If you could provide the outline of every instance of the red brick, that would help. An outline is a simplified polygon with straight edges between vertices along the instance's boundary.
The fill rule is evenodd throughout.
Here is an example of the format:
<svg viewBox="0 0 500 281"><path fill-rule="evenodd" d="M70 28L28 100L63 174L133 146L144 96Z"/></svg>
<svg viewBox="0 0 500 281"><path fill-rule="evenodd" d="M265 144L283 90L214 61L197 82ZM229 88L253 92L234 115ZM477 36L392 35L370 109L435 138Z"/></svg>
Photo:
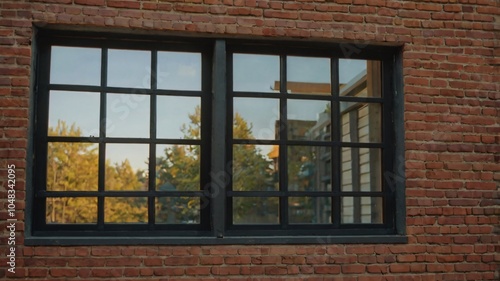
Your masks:
<svg viewBox="0 0 500 281"><path fill-rule="evenodd" d="M366 266L364 265L359 265L354 264L350 265L342 265L341 268L343 274L359 274L365 272L366 268Z"/></svg>
<svg viewBox="0 0 500 281"><path fill-rule="evenodd" d="M77 270L72 268L50 268L49 271L50 276L55 277L76 277L77 275Z"/></svg>

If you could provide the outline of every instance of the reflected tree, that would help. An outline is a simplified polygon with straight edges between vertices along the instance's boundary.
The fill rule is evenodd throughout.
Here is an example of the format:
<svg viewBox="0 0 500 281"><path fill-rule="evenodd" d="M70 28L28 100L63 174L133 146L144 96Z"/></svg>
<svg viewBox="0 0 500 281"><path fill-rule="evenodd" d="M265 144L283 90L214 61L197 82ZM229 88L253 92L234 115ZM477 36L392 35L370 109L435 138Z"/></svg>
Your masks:
<svg viewBox="0 0 500 281"><path fill-rule="evenodd" d="M47 161L47 190L56 191L96 191L98 184L98 149L95 144L80 142L50 142ZM169 145L162 151L157 151L156 168L156 185L158 190L196 191L200 189L200 145ZM235 145L233 149L233 159L232 168L234 189L242 191L261 190L270 190L274 188L271 166L271 162L256 145ZM48 198L46 214L48 223L95 223L97 219L97 198L80 197L78 198ZM135 171L126 159L121 163L105 162L105 189L111 191L140 191L147 190L148 179L146 171ZM192 197L158 198L157 221L163 222L188 223L199 222L200 198ZM147 222L147 205L145 198L105 198L105 222ZM276 222L278 200L264 200L257 198L248 198L232 206L236 220L253 216L261 217L260 222ZM190 123L181 127L185 139L200 139L201 125L201 110L198 106L193 113L189 115ZM235 114L233 125L235 136L240 139L254 139L251 126L239 114ZM56 127L48 128L53 135L79 137L83 134L75 125L68 126L65 122L59 121Z"/></svg>
<svg viewBox="0 0 500 281"><path fill-rule="evenodd" d="M98 149L95 144L82 142L51 142L48 147L47 164L47 190L52 191L96 191L98 184ZM93 197L51 197L47 199L46 218L48 223L95 223L97 219L97 199ZM144 185L139 180L128 161L120 163L110 163L108 160L105 164L106 182L106 189L115 191L126 190L142 190ZM147 216L147 205L137 200L118 206L111 204L105 204L105 214L111 213L115 214L112 218L106 217L106 222L123 222L144 220ZM58 121L57 127L49 127L49 135L55 135L56 131L58 136L80 137L82 132L74 124L69 126L63 121ZM108 210L121 210L118 212L112 212Z"/></svg>

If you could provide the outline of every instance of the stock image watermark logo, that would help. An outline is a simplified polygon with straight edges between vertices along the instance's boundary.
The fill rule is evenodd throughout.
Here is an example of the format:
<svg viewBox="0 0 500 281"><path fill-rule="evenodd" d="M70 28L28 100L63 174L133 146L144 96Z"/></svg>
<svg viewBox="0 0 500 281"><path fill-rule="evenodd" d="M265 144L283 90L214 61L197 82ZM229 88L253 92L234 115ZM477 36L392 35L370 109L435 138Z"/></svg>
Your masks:
<svg viewBox="0 0 500 281"><path fill-rule="evenodd" d="M7 180L8 202L7 209L8 215L7 224L8 236L7 243L8 247L7 254L7 263L8 269L6 270L14 275L16 268L16 225L17 220L15 217L15 213L16 205L15 207L16 196L16 192L15 188L16 186L16 182L15 165L11 164L7 166Z"/></svg>

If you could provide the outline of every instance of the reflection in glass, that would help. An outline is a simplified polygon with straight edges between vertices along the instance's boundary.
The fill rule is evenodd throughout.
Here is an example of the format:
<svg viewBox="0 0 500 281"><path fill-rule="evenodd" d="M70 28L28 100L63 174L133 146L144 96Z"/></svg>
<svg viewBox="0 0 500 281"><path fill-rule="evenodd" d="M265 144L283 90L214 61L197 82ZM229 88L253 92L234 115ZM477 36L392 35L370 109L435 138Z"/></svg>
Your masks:
<svg viewBox="0 0 500 281"><path fill-rule="evenodd" d="M288 197L289 212L289 222L293 224L302 224L306 223L323 224L331 223L331 198L327 197Z"/></svg>
<svg viewBox="0 0 500 281"><path fill-rule="evenodd" d="M201 119L200 97L161 96L157 96L157 138L172 138L181 139L185 138L190 139L200 139Z"/></svg>
<svg viewBox="0 0 500 281"><path fill-rule="evenodd" d="M107 94L107 104L106 133L107 137L132 137L149 138L150 134L150 97L145 95L123 94Z"/></svg>
<svg viewBox="0 0 500 281"><path fill-rule="evenodd" d="M72 143L64 142L48 142L47 159L47 191L96 191L98 188L98 148L97 144L76 142Z"/></svg>
<svg viewBox="0 0 500 281"><path fill-rule="evenodd" d="M259 92L279 92L280 70L280 61L279 56L271 55L239 54L233 54L233 90L236 91Z"/></svg>
<svg viewBox="0 0 500 281"><path fill-rule="evenodd" d="M340 96L372 97L382 97L381 88L381 66L380 61L349 59L339 59L339 72L340 92Z"/></svg>
<svg viewBox="0 0 500 281"><path fill-rule="evenodd" d="M280 129L279 118L280 114L279 109L279 99L249 98L234 98L233 129L233 138L238 139L265 139L270 140L279 139L279 127Z"/></svg>
<svg viewBox="0 0 500 281"><path fill-rule="evenodd" d="M107 85L113 87L141 88L145 88L149 89L151 85L151 51L126 50L110 49L108 52L108 56Z"/></svg>
<svg viewBox="0 0 500 281"><path fill-rule="evenodd" d="M343 197L341 201L342 201L341 215L342 223L383 223L383 201L382 197Z"/></svg>
<svg viewBox="0 0 500 281"><path fill-rule="evenodd" d="M288 191L326 191L331 190L331 168L330 164L331 160L331 148L327 147L311 146L288 146Z"/></svg>
<svg viewBox="0 0 500 281"><path fill-rule="evenodd" d="M381 126L381 118L382 114L381 105L376 103L341 102L340 107L342 127L342 142L358 142L362 143L375 142L381 142L382 131Z"/></svg>
<svg viewBox="0 0 500 281"><path fill-rule="evenodd" d="M200 145L157 145L156 150L156 189L162 191L195 191L200 190Z"/></svg>
<svg viewBox="0 0 500 281"><path fill-rule="evenodd" d="M154 222L162 224L195 224L200 222L200 201L199 197L160 197L156 199L156 218Z"/></svg>
<svg viewBox="0 0 500 281"><path fill-rule="evenodd" d="M382 149L374 148L353 148L345 147L342 148L341 161L342 169L341 173L342 183L342 191L361 191L365 192L376 191L382 191L381 150Z"/></svg>
<svg viewBox="0 0 500 281"><path fill-rule="evenodd" d="M279 160L278 153L278 146L268 145L233 145L233 161L232 165L233 169L233 177L232 186L234 191L269 191L278 189L278 164Z"/></svg>
<svg viewBox="0 0 500 281"><path fill-rule="evenodd" d="M119 191L140 191L147 190L148 182L148 170L149 148L149 144L106 144L105 187L106 190Z"/></svg>
<svg viewBox="0 0 500 281"><path fill-rule="evenodd" d="M51 91L50 93L49 108L49 136L62 136L65 132L55 129L58 127L58 123L61 122L59 126L60 130L64 124L68 127L74 126L74 135L64 135L65 136L83 136L88 137L92 136L97 137L99 136L99 123L100 101L100 93L81 92Z"/></svg>
<svg viewBox="0 0 500 281"><path fill-rule="evenodd" d="M279 202L278 197L266 197L262 198L258 197L233 197L233 224L279 224Z"/></svg>
<svg viewBox="0 0 500 281"><path fill-rule="evenodd" d="M158 62L157 87L158 89L181 90L201 90L201 53L173 52L158 52Z"/></svg>
<svg viewBox="0 0 500 281"><path fill-rule="evenodd" d="M104 219L105 223L146 223L148 220L148 211L147 198L143 197L106 197L104 203Z"/></svg>
<svg viewBox="0 0 500 281"><path fill-rule="evenodd" d="M95 86L100 85L101 79L101 49L94 48L70 47L52 46L51 54L50 75L50 84L88 85Z"/></svg>
<svg viewBox="0 0 500 281"><path fill-rule="evenodd" d="M288 93L308 94L331 95L331 76L330 59L328 58L300 57L290 56L287 59L287 89Z"/></svg>
<svg viewBox="0 0 500 281"><path fill-rule="evenodd" d="M97 223L97 198L93 197L48 197L46 203L46 222L49 224L53 223L64 224L87 223Z"/></svg>
<svg viewBox="0 0 500 281"><path fill-rule="evenodd" d="M331 104L329 101L309 100L296 100L288 99L287 121L288 139L291 140L308 140L327 141L331 139L331 134L330 130L331 126Z"/></svg>

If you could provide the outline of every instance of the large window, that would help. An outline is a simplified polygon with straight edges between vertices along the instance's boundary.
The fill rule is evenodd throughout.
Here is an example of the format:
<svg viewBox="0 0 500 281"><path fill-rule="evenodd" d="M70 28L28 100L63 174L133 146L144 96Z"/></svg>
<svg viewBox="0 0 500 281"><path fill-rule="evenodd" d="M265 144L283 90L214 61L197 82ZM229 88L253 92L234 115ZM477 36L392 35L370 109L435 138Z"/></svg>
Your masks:
<svg viewBox="0 0 500 281"><path fill-rule="evenodd" d="M343 46L330 45L251 42L234 40L184 39L172 38L161 40L141 37L105 39L94 35L80 37L42 32L38 41L33 140L34 161L30 184L28 242L37 243L59 237L58 243L77 243L74 237L94 237L84 243L98 243L107 236L120 237L118 243L152 243L253 243L324 242L324 238L344 237L346 242L381 241L403 242L397 235L404 233L401 213L395 206L403 206L403 179L397 168L399 146L397 89L397 48L365 47L347 57Z"/></svg>

